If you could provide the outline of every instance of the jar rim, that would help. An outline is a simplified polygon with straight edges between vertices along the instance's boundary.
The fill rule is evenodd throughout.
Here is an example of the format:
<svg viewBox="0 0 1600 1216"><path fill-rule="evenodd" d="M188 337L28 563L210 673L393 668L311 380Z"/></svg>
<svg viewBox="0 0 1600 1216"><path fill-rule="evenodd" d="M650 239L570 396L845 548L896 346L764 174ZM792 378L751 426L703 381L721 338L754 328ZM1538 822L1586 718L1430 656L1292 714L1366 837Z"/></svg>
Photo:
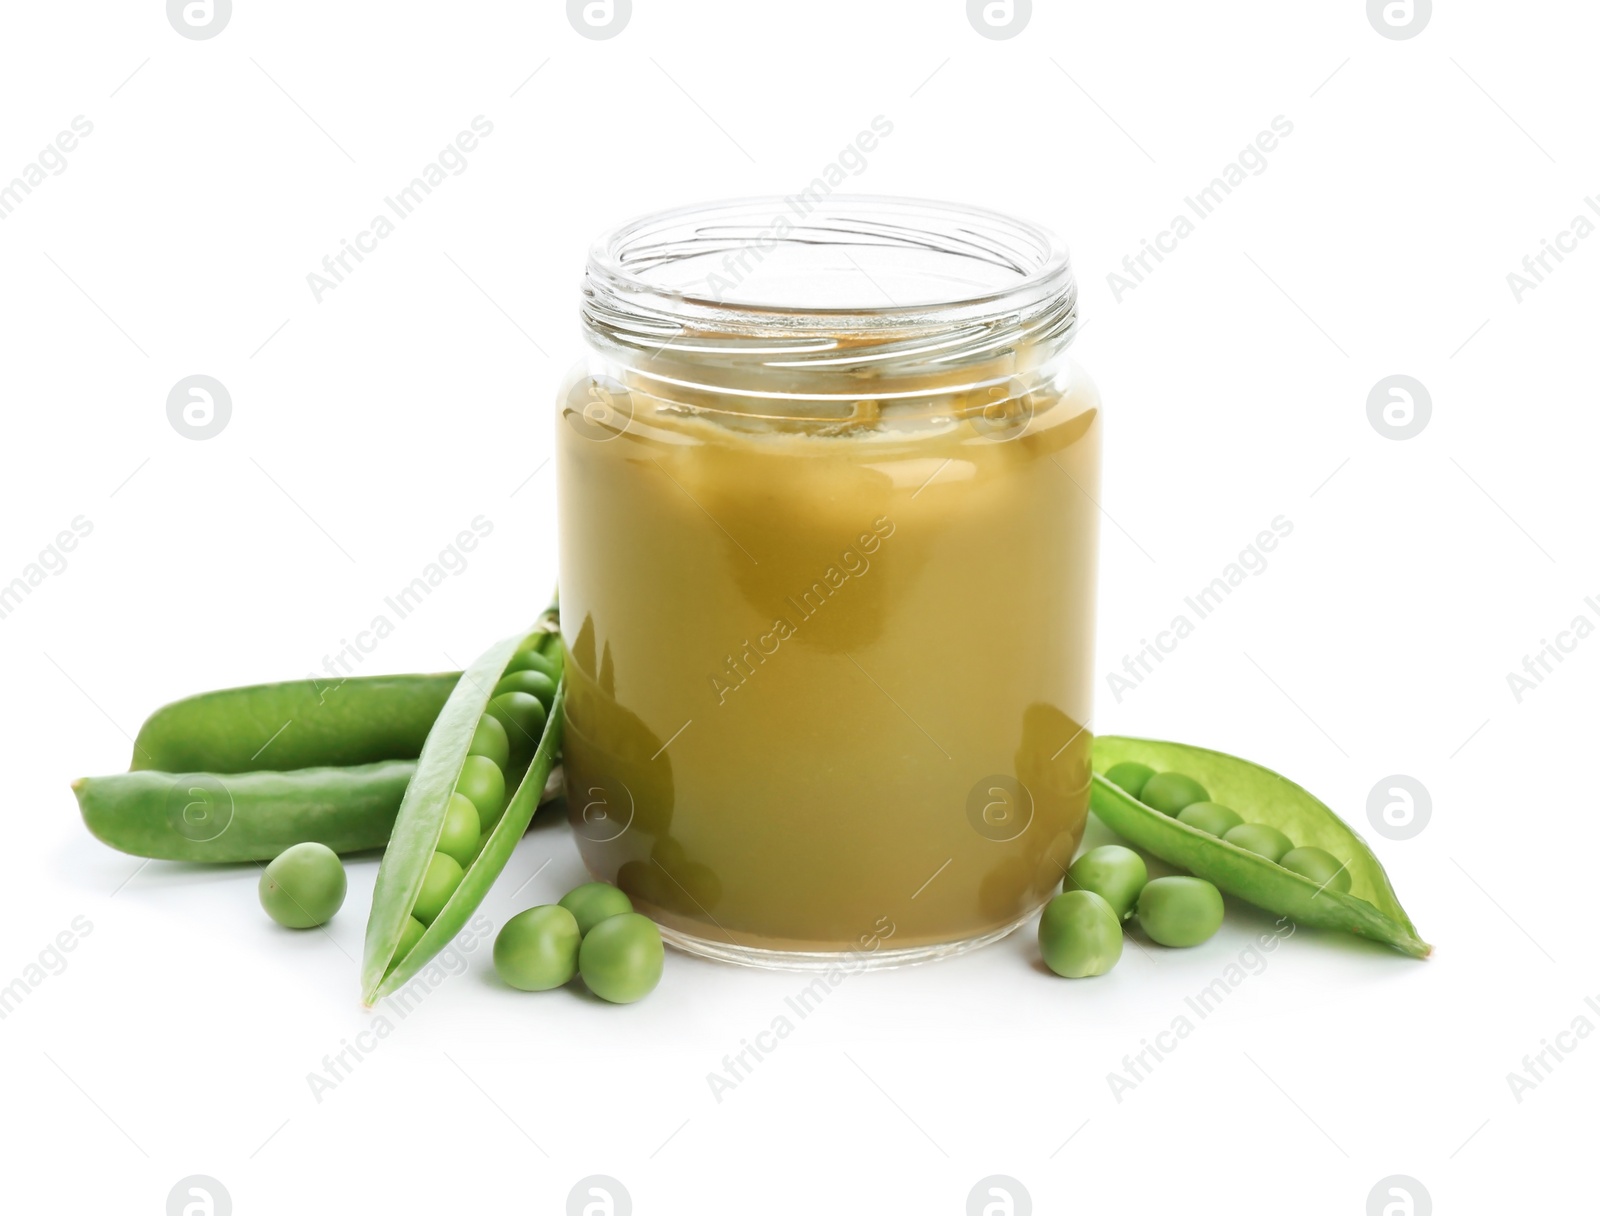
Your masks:
<svg viewBox="0 0 1600 1216"><path fill-rule="evenodd" d="M1077 289L1067 248L1049 229L988 208L891 195L804 194L730 199L652 212L610 229L590 247L585 279L584 322L607 330L621 317L661 326L733 334L827 332L939 329L1047 308L1075 319Z"/></svg>

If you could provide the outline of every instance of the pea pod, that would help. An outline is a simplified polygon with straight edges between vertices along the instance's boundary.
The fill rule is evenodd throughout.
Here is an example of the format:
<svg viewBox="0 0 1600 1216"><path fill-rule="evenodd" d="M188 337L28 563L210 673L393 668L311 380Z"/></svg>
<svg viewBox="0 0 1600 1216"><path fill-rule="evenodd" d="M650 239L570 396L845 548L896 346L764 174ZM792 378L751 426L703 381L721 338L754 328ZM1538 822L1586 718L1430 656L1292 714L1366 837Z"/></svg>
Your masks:
<svg viewBox="0 0 1600 1216"><path fill-rule="evenodd" d="M521 648L559 662L560 644L557 610L552 605L531 635L516 635L492 646L464 672L428 734L378 872L367 929L361 983L364 1000L369 1005L408 981L461 930L504 867L536 809L561 743L565 682L558 683L542 733L523 772L507 773L506 787L515 791L458 876L450 869L459 863L438 851L446 816L481 720L507 667ZM415 914L427 927L406 951L400 947ZM426 911L418 907L427 884Z"/></svg>
<svg viewBox="0 0 1600 1216"><path fill-rule="evenodd" d="M432 674L371 676L331 680L312 679L241 687L198 694L161 707L146 720L136 737L130 769L172 772L233 773L367 764L383 760L416 759L437 716L460 677L458 672Z"/></svg>
<svg viewBox="0 0 1600 1216"><path fill-rule="evenodd" d="M114 848L140 857L213 863L270 860L289 847L307 841L321 843L339 853L382 847L388 840L416 761L391 760L363 766L307 768L290 772L258 772L231 774L142 771L80 780L72 785L85 823L93 835Z"/></svg>
<svg viewBox="0 0 1600 1216"><path fill-rule="evenodd" d="M1303 924L1346 931L1375 940L1415 958L1425 958L1433 948L1422 940L1398 900L1383 869L1364 841L1325 804L1290 780L1257 764L1225 754L1178 743L1101 735L1094 740L1091 805L1100 820L1131 843L1253 905ZM1133 760L1157 771L1179 772L1201 783L1214 801L1237 810L1247 820L1279 829L1298 845L1319 847L1345 862L1351 881L1348 894L1326 886L1143 804L1103 776L1110 767Z"/></svg>

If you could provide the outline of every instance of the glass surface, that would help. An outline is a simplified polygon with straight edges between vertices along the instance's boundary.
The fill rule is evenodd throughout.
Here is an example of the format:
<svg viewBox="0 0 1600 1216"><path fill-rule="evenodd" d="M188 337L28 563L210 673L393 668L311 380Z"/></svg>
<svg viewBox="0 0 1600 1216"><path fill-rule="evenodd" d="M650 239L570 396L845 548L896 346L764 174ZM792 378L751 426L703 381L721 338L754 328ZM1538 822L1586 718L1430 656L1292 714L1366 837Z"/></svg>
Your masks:
<svg viewBox="0 0 1600 1216"><path fill-rule="evenodd" d="M585 861L596 876L616 883L681 946L734 961L777 966L884 965L946 954L999 936L1033 913L1060 883L1087 816L1100 408L1092 383L1062 356L1076 314L1064 257L1036 230L1021 227L1032 249L987 297L948 295L951 274L989 275L998 237L976 259L938 252L916 308L860 311L837 282L806 297L848 301L834 314L661 294L661 282L617 281L618 237L598 245L585 310L595 356L564 390L558 425L564 634L570 655L565 752L570 811ZM767 259L791 279L813 258L824 282L838 277L838 247L825 243L829 225L855 234L859 215L819 215L795 244L777 243ZM904 256L911 204L893 203L902 216L890 248L850 256L877 269ZM702 260L677 237L670 275L680 293L687 263ZM950 210L924 217L938 244Z"/></svg>

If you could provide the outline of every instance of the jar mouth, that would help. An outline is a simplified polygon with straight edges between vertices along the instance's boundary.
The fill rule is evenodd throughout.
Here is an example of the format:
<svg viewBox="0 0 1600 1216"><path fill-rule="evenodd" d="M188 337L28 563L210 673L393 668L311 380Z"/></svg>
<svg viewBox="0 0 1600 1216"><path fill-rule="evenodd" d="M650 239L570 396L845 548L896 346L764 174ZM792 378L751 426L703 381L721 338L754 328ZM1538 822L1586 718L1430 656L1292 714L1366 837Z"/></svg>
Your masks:
<svg viewBox="0 0 1600 1216"><path fill-rule="evenodd" d="M1067 251L1048 231L993 211L931 201L875 196L803 195L736 200L662 212L620 226L593 246L584 283L582 317L587 340L604 361L597 371L615 377L609 393L642 394L658 408L828 433L938 424L978 411L998 417L1031 412L1035 393L1049 393L1064 369L1060 357L1078 329L1077 288Z"/></svg>
<svg viewBox="0 0 1600 1216"><path fill-rule="evenodd" d="M858 359L900 348L991 351L997 341L1069 341L1077 323L1077 290L1067 250L1049 230L988 209L885 195L802 195L731 200L653 213L615 228L591 246L584 286L583 320L592 342L649 349L694 338L713 343L716 355L819 357L835 362L848 351Z"/></svg>
<svg viewBox="0 0 1600 1216"><path fill-rule="evenodd" d="M648 214L612 230L591 247L588 274L629 293L646 293L692 305L802 316L813 314L829 317L981 306L1072 280L1068 251L1050 231L992 210L918 199L865 195L832 195L816 198L803 195L729 200Z"/></svg>

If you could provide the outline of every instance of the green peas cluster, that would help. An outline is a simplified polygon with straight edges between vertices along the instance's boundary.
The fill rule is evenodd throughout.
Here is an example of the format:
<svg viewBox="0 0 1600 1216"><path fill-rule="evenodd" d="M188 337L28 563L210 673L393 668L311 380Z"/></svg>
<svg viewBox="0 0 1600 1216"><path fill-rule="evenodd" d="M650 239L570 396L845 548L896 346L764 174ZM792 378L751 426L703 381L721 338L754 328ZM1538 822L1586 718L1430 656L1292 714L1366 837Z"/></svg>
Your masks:
<svg viewBox="0 0 1600 1216"><path fill-rule="evenodd" d="M561 752L565 698L558 604L553 602L529 629L495 643L464 671L427 675L363 676L341 681L337 706L326 703L327 684L314 678L203 693L157 710L141 728L130 772L73 783L85 824L98 839L138 856L191 861L264 863L257 895L268 917L296 930L324 925L340 910L349 886L338 854L382 847L361 968L362 991L368 1006L412 978L467 920L504 867L541 800ZM297 729L262 741L262 726L285 721Z"/></svg>
<svg viewBox="0 0 1600 1216"><path fill-rule="evenodd" d="M493 954L495 968L504 983L525 991L542 991L561 987L578 975L593 994L611 1003L630 1003L644 997L656 987L663 972L664 950L658 928L650 919L634 912L626 894L609 883L595 881L573 888L556 904L531 907L511 918L496 937Z"/></svg>
<svg viewBox="0 0 1600 1216"><path fill-rule="evenodd" d="M518 651L509 663L505 672L495 686L486 713L502 728L508 755L524 760L536 748L543 732L560 674L559 666L536 650Z"/></svg>
<svg viewBox="0 0 1600 1216"><path fill-rule="evenodd" d="M1195 946L1209 939L1221 925L1223 908L1220 892L1208 881L1188 876L1149 879L1146 864L1139 854L1121 845L1106 845L1085 852L1069 867L1065 890L1047 904L1038 929L1041 952L1046 964L1058 975L1073 978L1105 974L1119 960L1122 950L1122 922L1136 916L1143 933L1158 944L1176 947Z"/></svg>
<svg viewBox="0 0 1600 1216"><path fill-rule="evenodd" d="M522 761L536 747L556 691L555 664L536 651L519 652L496 687L485 714L480 718L449 802L435 851L428 864L419 893L394 958L403 958L447 905L482 846L506 809L508 795L505 772L515 756Z"/></svg>
<svg viewBox="0 0 1600 1216"><path fill-rule="evenodd" d="M1345 864L1324 849L1313 846L1296 847L1289 837L1270 825L1244 821L1242 816L1230 808L1210 800L1208 793L1200 783L1179 772L1156 772L1146 765L1129 760L1109 767L1104 777L1144 804L1173 817L1180 822L1260 856L1318 884L1320 888L1347 894L1351 887L1351 875Z"/></svg>

